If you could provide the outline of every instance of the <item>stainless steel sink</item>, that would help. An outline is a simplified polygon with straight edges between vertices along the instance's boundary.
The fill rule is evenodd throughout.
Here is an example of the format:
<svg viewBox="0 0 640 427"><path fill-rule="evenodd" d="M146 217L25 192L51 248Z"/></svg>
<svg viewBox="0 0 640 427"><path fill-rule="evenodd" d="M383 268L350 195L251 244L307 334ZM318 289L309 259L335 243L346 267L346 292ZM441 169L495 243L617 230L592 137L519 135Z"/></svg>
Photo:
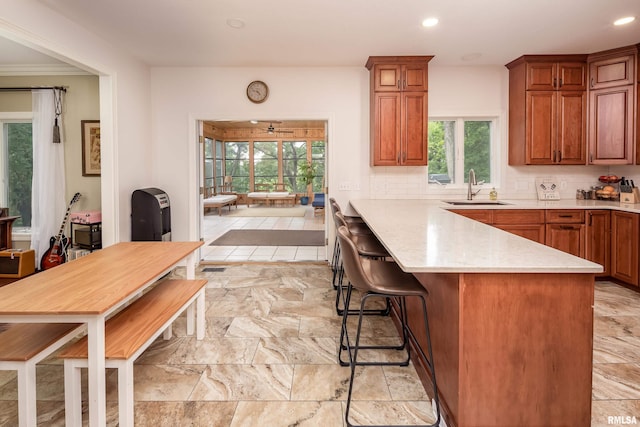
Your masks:
<svg viewBox="0 0 640 427"><path fill-rule="evenodd" d="M485 200L448 200L443 202L453 205L473 206L492 205L509 205L509 203L499 201Z"/></svg>

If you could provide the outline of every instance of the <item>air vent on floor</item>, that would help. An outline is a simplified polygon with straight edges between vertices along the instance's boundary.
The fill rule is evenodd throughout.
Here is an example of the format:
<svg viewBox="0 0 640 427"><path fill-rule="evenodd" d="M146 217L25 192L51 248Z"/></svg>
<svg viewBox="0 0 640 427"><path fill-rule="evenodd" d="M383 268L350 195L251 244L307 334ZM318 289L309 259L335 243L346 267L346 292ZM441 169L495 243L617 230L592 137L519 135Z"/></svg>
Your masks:
<svg viewBox="0 0 640 427"><path fill-rule="evenodd" d="M226 268L222 267L206 267L201 270L204 272L224 272Z"/></svg>

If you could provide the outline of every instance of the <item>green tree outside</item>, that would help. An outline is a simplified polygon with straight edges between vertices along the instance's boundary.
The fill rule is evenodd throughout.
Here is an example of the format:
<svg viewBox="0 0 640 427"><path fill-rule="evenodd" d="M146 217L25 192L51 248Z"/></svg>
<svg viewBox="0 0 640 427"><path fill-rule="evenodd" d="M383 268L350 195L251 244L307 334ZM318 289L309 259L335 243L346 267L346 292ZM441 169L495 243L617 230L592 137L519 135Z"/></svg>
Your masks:
<svg viewBox="0 0 640 427"><path fill-rule="evenodd" d="M8 155L8 206L10 215L18 215L21 217L14 222L14 226L27 227L31 227L32 209L31 199L32 195L33 159L32 134L32 127L31 123L7 123L8 147L7 146Z"/></svg>

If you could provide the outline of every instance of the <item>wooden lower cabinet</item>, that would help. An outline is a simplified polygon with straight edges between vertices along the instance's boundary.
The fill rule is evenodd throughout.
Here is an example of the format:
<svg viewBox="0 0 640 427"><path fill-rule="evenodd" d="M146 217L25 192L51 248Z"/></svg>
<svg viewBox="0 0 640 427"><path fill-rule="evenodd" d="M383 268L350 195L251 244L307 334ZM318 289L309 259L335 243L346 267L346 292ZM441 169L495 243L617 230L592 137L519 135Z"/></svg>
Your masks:
<svg viewBox="0 0 640 427"><path fill-rule="evenodd" d="M602 265L604 269L602 273L597 273L595 277L606 277L611 275L610 264L611 250L611 212L607 210L587 210L586 216L585 259Z"/></svg>
<svg viewBox="0 0 640 427"><path fill-rule="evenodd" d="M543 426L589 426L591 417L594 275L589 274L414 273L416 277L429 292L427 300L430 333L433 346L433 358L445 421L448 426L466 427ZM426 349L424 323L419 302L414 298L407 298L407 313L412 343ZM425 363L417 351L412 351L412 361L424 384L429 381L424 369Z"/></svg>
<svg viewBox="0 0 640 427"><path fill-rule="evenodd" d="M584 224L546 224L546 245L562 251L566 252L575 256L584 257L584 252L585 230Z"/></svg>
<svg viewBox="0 0 640 427"><path fill-rule="evenodd" d="M545 245L545 214L544 210L537 209L533 210L529 209L511 209L507 210L495 210L493 214L493 226L517 235Z"/></svg>
<svg viewBox="0 0 640 427"><path fill-rule="evenodd" d="M638 272L639 268L639 248L638 237L640 229L640 215L634 213L618 211L612 211L611 216L611 277L618 279L624 282L635 286L639 286L639 276Z"/></svg>
<svg viewBox="0 0 640 427"><path fill-rule="evenodd" d="M458 214L467 218L472 219L476 221L491 225L493 222L493 211L485 209L455 209L450 211Z"/></svg>
<svg viewBox="0 0 640 427"><path fill-rule="evenodd" d="M545 212L546 222L546 233L545 244L556 249L584 258L585 252L585 237L584 210L548 210Z"/></svg>

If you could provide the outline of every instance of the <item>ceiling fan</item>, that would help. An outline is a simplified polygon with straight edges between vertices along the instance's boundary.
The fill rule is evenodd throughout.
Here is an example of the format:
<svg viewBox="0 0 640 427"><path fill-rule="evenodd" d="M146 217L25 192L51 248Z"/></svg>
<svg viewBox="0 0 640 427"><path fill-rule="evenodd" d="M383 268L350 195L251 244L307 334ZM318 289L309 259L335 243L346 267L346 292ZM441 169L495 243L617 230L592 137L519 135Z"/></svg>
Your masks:
<svg viewBox="0 0 640 427"><path fill-rule="evenodd" d="M280 122L277 121L273 122L269 122L269 124L268 128L265 129L268 134L281 133L294 133L293 131L289 130L276 130L274 126L273 127L273 123L282 123Z"/></svg>

